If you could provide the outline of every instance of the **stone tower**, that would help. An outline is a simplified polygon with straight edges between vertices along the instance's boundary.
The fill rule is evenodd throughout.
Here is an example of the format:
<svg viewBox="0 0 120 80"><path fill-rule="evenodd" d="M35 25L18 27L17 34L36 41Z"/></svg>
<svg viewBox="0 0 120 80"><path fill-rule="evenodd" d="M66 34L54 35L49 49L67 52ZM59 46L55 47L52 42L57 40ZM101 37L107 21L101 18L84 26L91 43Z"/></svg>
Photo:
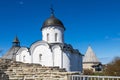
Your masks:
<svg viewBox="0 0 120 80"><path fill-rule="evenodd" d="M12 43L12 47L10 49L2 58L6 59L10 59L15 61L16 59L16 53L20 48L20 42L17 36L16 36L13 41Z"/></svg>
<svg viewBox="0 0 120 80"><path fill-rule="evenodd" d="M84 70L87 69L95 71L100 71L101 69L100 70L101 64L101 63L98 59L96 55L92 49L91 46L89 46L86 52L84 57L83 58L83 68Z"/></svg>

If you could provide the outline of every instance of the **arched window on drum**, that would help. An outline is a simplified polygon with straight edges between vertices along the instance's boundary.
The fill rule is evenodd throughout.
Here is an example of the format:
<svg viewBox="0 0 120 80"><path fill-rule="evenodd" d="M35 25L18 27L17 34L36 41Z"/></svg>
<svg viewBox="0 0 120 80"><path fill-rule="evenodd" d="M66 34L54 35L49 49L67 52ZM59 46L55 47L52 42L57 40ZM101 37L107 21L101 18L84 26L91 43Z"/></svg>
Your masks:
<svg viewBox="0 0 120 80"><path fill-rule="evenodd" d="M49 33L47 33L47 41L49 41Z"/></svg>
<svg viewBox="0 0 120 80"><path fill-rule="evenodd" d="M58 35L59 34L55 33L55 41L57 41Z"/></svg>

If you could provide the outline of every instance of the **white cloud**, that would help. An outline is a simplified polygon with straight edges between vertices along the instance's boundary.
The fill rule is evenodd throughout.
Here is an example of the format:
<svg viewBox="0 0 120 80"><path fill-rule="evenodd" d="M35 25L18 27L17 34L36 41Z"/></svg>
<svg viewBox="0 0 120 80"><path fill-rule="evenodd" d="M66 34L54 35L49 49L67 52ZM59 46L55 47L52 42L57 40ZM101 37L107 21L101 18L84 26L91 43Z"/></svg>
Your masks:
<svg viewBox="0 0 120 80"><path fill-rule="evenodd" d="M107 40L110 39L108 40L120 41L120 33L118 33L116 37L111 37L113 36L109 37L111 36L105 36L106 41Z"/></svg>

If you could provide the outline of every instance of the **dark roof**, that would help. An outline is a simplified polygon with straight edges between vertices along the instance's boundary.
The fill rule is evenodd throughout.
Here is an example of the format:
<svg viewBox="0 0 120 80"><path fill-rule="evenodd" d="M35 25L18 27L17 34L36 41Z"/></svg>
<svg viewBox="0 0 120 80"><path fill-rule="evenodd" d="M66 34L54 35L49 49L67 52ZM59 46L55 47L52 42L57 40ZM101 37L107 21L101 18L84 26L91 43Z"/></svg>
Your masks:
<svg viewBox="0 0 120 80"><path fill-rule="evenodd" d="M17 36L16 36L13 41L13 43L19 43L19 40Z"/></svg>
<svg viewBox="0 0 120 80"><path fill-rule="evenodd" d="M15 56L17 52L20 48L21 47L12 46L14 47L11 47L9 51L7 53L6 52L2 58L7 59L13 59L13 56Z"/></svg>
<svg viewBox="0 0 120 80"><path fill-rule="evenodd" d="M86 63L99 63L100 61L98 59L91 46L89 46L86 52L84 57L83 58L83 62Z"/></svg>
<svg viewBox="0 0 120 80"><path fill-rule="evenodd" d="M65 31L65 28L62 22L58 19L52 14L50 17L51 18L46 19L43 24L41 29L46 28L44 27L55 26L64 28Z"/></svg>

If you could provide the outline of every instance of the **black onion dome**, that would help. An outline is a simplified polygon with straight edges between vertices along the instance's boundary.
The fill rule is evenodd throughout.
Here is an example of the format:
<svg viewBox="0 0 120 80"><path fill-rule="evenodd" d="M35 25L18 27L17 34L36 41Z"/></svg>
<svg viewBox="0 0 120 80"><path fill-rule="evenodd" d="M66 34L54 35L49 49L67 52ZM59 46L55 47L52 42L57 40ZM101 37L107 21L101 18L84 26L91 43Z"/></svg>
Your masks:
<svg viewBox="0 0 120 80"><path fill-rule="evenodd" d="M64 28L65 31L65 28L62 22L53 15L51 15L51 17L44 21L44 22L41 29L45 28L46 27L53 26L60 27Z"/></svg>

